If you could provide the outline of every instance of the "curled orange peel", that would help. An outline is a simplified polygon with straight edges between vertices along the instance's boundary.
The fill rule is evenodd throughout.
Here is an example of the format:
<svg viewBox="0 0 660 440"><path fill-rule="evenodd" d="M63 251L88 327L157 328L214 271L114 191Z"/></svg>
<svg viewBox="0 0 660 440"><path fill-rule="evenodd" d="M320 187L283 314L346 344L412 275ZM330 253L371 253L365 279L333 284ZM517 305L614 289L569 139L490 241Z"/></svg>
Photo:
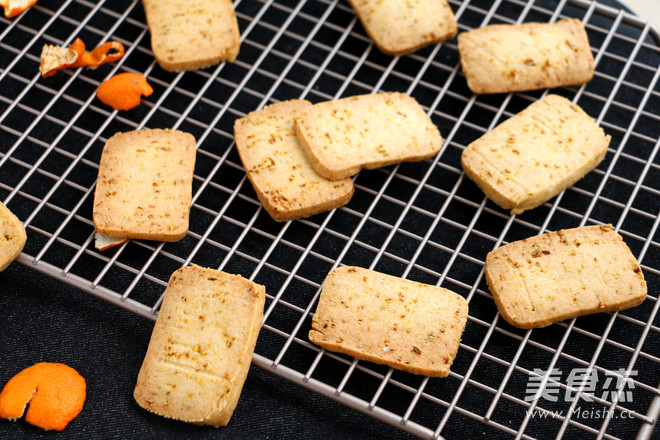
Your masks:
<svg viewBox="0 0 660 440"><path fill-rule="evenodd" d="M97 88L97 97L105 104L117 110L129 110L134 108L140 104L141 96L150 96L154 91L142 74L128 72L115 75L104 82Z"/></svg>
<svg viewBox="0 0 660 440"><path fill-rule="evenodd" d="M104 43L93 50L89 52L85 52L85 44L80 38L76 38L70 47L63 47L55 45L44 45L41 55L40 70L43 78L51 76L59 70L70 67L85 67L94 69L103 64L119 60L124 54L124 46L119 42L113 41Z"/></svg>
<svg viewBox="0 0 660 440"><path fill-rule="evenodd" d="M16 420L24 414L26 407L29 403L25 418L27 422L43 429L61 431L79 414L82 409L86 396L86 383L84 378L74 369L64 364L43 362L36 364L21 371L8 381L0 394L0 417L5 419Z"/></svg>
<svg viewBox="0 0 660 440"><path fill-rule="evenodd" d="M12 18L20 14L35 4L38 0L0 0L0 4L4 9L4 14L6 18Z"/></svg>
<svg viewBox="0 0 660 440"><path fill-rule="evenodd" d="M74 65L74 67L83 67L96 68L103 64L119 60L124 54L124 47L121 42L111 41L112 42L107 42L99 46L90 52L86 52L82 54Z"/></svg>
<svg viewBox="0 0 660 440"><path fill-rule="evenodd" d="M67 48L55 45L44 45L41 55L40 71L43 78L45 78L53 75L59 70L69 67L74 66L84 53L85 49L85 44L79 37Z"/></svg>

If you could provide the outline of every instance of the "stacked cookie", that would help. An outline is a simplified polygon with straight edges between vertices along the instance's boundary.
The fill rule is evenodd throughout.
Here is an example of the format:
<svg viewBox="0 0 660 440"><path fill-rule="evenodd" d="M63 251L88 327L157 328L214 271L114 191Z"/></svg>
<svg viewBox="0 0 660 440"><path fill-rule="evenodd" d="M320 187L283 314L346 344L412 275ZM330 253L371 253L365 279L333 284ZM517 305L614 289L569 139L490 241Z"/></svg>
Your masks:
<svg viewBox="0 0 660 440"><path fill-rule="evenodd" d="M248 177L253 186L258 197L265 209L275 221L285 221L305 217L342 206L350 200L354 191L352 179L330 180L318 174L306 158L295 133L294 118L303 109L312 106L310 102L302 100L291 100L268 106L236 121L234 130L236 145Z"/></svg>
<svg viewBox="0 0 660 440"><path fill-rule="evenodd" d="M363 168L372 169L405 161L418 161L435 155L442 146L442 139L438 129L414 98L402 93L383 93L370 95L361 95L313 105L307 101L294 100L271 105L237 120L234 126L236 145L249 179L265 209L276 221L284 221L305 217L347 204L353 193L353 185L350 177Z"/></svg>

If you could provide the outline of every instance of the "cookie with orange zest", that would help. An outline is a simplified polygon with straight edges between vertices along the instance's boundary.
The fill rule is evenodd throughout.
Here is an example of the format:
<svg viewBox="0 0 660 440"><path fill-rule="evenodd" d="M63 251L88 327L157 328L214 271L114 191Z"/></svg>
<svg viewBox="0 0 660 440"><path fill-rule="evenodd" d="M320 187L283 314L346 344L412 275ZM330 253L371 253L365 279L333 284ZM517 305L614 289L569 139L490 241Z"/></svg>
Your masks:
<svg viewBox="0 0 660 440"><path fill-rule="evenodd" d="M9 264L17 258L23 249L27 238L24 226L17 216L8 209L5 205L0 202L0 272L4 270Z"/></svg>
<svg viewBox="0 0 660 440"><path fill-rule="evenodd" d="M0 0L0 4L4 9L4 14L6 18L12 18L20 14L35 4L38 0Z"/></svg>
<svg viewBox="0 0 660 440"><path fill-rule="evenodd" d="M44 362L36 364L21 371L9 380L0 394L0 418L15 420L23 415L28 404L25 420L29 423L46 430L62 431L81 411L86 397L86 383L84 378L74 369L62 363L51 363Z"/></svg>
<svg viewBox="0 0 660 440"><path fill-rule="evenodd" d="M57 71L65 68L74 66L82 56L85 50L85 44L80 38L76 38L69 48L55 45L44 45L41 54L40 71L43 78L53 76Z"/></svg>
<svg viewBox="0 0 660 440"><path fill-rule="evenodd" d="M105 104L117 110L129 110L137 107L140 103L142 96L150 96L154 91L142 74L128 72L115 75L104 82L97 88L97 97Z"/></svg>

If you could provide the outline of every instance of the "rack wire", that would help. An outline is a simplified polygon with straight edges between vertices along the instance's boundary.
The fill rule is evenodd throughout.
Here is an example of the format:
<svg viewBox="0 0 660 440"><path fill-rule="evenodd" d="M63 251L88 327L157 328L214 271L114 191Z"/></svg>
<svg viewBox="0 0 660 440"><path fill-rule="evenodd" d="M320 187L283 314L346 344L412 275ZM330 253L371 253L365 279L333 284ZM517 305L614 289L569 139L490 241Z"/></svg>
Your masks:
<svg viewBox="0 0 660 440"><path fill-rule="evenodd" d="M512 434L518 438L572 437L587 433L602 438L650 438L660 411L659 371L660 201L660 103L658 34L648 22L592 1L449 0L462 31L493 23L550 22L576 16L585 24L596 61L596 77L585 86L553 90L581 105L613 138L605 161L573 187L536 209L514 217L492 204L462 172L459 156L467 144L548 91L477 97L470 93L460 69L455 39L402 57L388 57L373 47L348 3L342 0L235 0L241 35L241 51L235 63L179 74L163 72L154 61L140 1L43 0L15 20L0 19L0 199L26 224L29 240L18 262L149 319L155 319L169 275L180 266L196 264L241 274L268 287L265 317L253 361L259 367L415 435L436 438L458 432L463 436ZM421 103L446 139L442 151L432 159L359 173L354 179L357 191L347 206L303 220L276 224L260 206L233 146L233 121L265 104L301 97L315 102L380 91L406 91ZM448 288L466 297L470 307L468 323L450 377L443 379L420 377L322 350L306 339L322 282L331 268L351 264ZM649 288L648 299L635 309L574 319L539 330L518 330L500 319L482 275L486 253L508 242L560 228L612 223L641 263ZM103 253L93 248L92 197L103 143L115 132L142 128L177 128L192 133L198 141L190 231L180 243L162 243L134 240ZM46 80L39 77L39 56L43 44L69 45L78 35L91 47L110 39L122 41L127 52L119 62L93 70L67 69ZM113 112L94 99L97 85L120 70L146 74L155 93L131 112ZM558 401L528 395L531 382L560 393ZM606 388L604 377L623 379L612 389ZM582 380L570 380L569 371L582 370ZM587 379L599 374L596 389Z"/></svg>

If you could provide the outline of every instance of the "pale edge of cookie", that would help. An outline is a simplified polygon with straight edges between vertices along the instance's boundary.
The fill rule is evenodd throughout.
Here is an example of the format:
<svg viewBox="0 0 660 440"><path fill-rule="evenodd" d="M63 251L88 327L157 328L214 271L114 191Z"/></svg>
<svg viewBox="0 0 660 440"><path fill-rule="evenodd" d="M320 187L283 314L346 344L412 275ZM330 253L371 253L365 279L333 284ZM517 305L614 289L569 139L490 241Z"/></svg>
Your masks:
<svg viewBox="0 0 660 440"><path fill-rule="evenodd" d="M183 238L188 231L190 207L192 196L192 183L197 143L191 134L176 130L144 129L112 135L105 145L100 162L93 207L93 219L95 228L99 233L112 237L141 239L161 241L177 241Z"/></svg>
<svg viewBox="0 0 660 440"><path fill-rule="evenodd" d="M442 42L456 36L457 30L457 23L451 8L445 0L415 0L411 1L389 0L349 0L367 33L377 47L383 52L389 55L401 55L410 53L429 45Z"/></svg>
<svg viewBox="0 0 660 440"><path fill-rule="evenodd" d="M133 396L139 405L149 411L166 417L196 424L224 426L228 423L238 402L249 368L263 317L265 298L265 287L242 277L215 270L193 266L179 269L171 276L136 384Z"/></svg>
<svg viewBox="0 0 660 440"><path fill-rule="evenodd" d="M580 107L564 98L556 95L548 95L499 125L470 144L462 153L461 162L466 175L480 187L486 196L502 208L511 210L511 214L518 214L536 207L568 188L597 166L606 155L610 138Z"/></svg>
<svg viewBox="0 0 660 440"><path fill-rule="evenodd" d="M0 272L4 270L11 262L15 260L23 249L27 238L25 229L22 223L4 204L0 203Z"/></svg>
<svg viewBox="0 0 660 440"><path fill-rule="evenodd" d="M512 325L523 329L543 327L571 318L594 313L624 310L641 304L647 296L647 286L640 266L620 235L611 229L611 225L588 226L554 232L514 242L490 252L486 259L485 272L488 285L498 309L503 318Z"/></svg>
<svg viewBox="0 0 660 440"><path fill-rule="evenodd" d="M443 140L437 127L415 99L403 93L388 92L378 94L353 96L334 101L322 102L300 110L295 118L296 132L300 143L310 163L317 173L329 179L334 180L345 178L357 173L361 168L372 169L406 161L418 161L434 156L443 145Z"/></svg>
<svg viewBox="0 0 660 440"><path fill-rule="evenodd" d="M518 25L498 24L460 33L458 37L458 46L461 64L470 90L476 94L490 94L543 89L584 84L592 79L595 70L594 61L587 35L583 25L576 19L562 19L553 24L545 23L526 23Z"/></svg>
<svg viewBox="0 0 660 440"><path fill-rule="evenodd" d="M328 350L347 354L359 359L386 365L393 368L416 374L438 377L446 377L457 353L461 337L467 321L468 305L464 298L449 290L353 266L345 266L333 270L325 280L309 334L309 339L314 343Z"/></svg>
<svg viewBox="0 0 660 440"><path fill-rule="evenodd" d="M143 0L146 18L151 35L152 50L157 61L164 70L174 72L201 69L224 61L233 62L238 55L240 43L238 23L231 0L218 0L210 2L201 0L192 0L185 2L174 0Z"/></svg>
<svg viewBox="0 0 660 440"><path fill-rule="evenodd" d="M311 167L297 139L294 123L294 117L299 110L312 105L308 100L290 100L267 106L235 121L234 130L236 147L249 179L263 207L275 221L287 221L307 217L345 205L352 197L354 190L353 181L349 178L332 181L321 176Z"/></svg>

